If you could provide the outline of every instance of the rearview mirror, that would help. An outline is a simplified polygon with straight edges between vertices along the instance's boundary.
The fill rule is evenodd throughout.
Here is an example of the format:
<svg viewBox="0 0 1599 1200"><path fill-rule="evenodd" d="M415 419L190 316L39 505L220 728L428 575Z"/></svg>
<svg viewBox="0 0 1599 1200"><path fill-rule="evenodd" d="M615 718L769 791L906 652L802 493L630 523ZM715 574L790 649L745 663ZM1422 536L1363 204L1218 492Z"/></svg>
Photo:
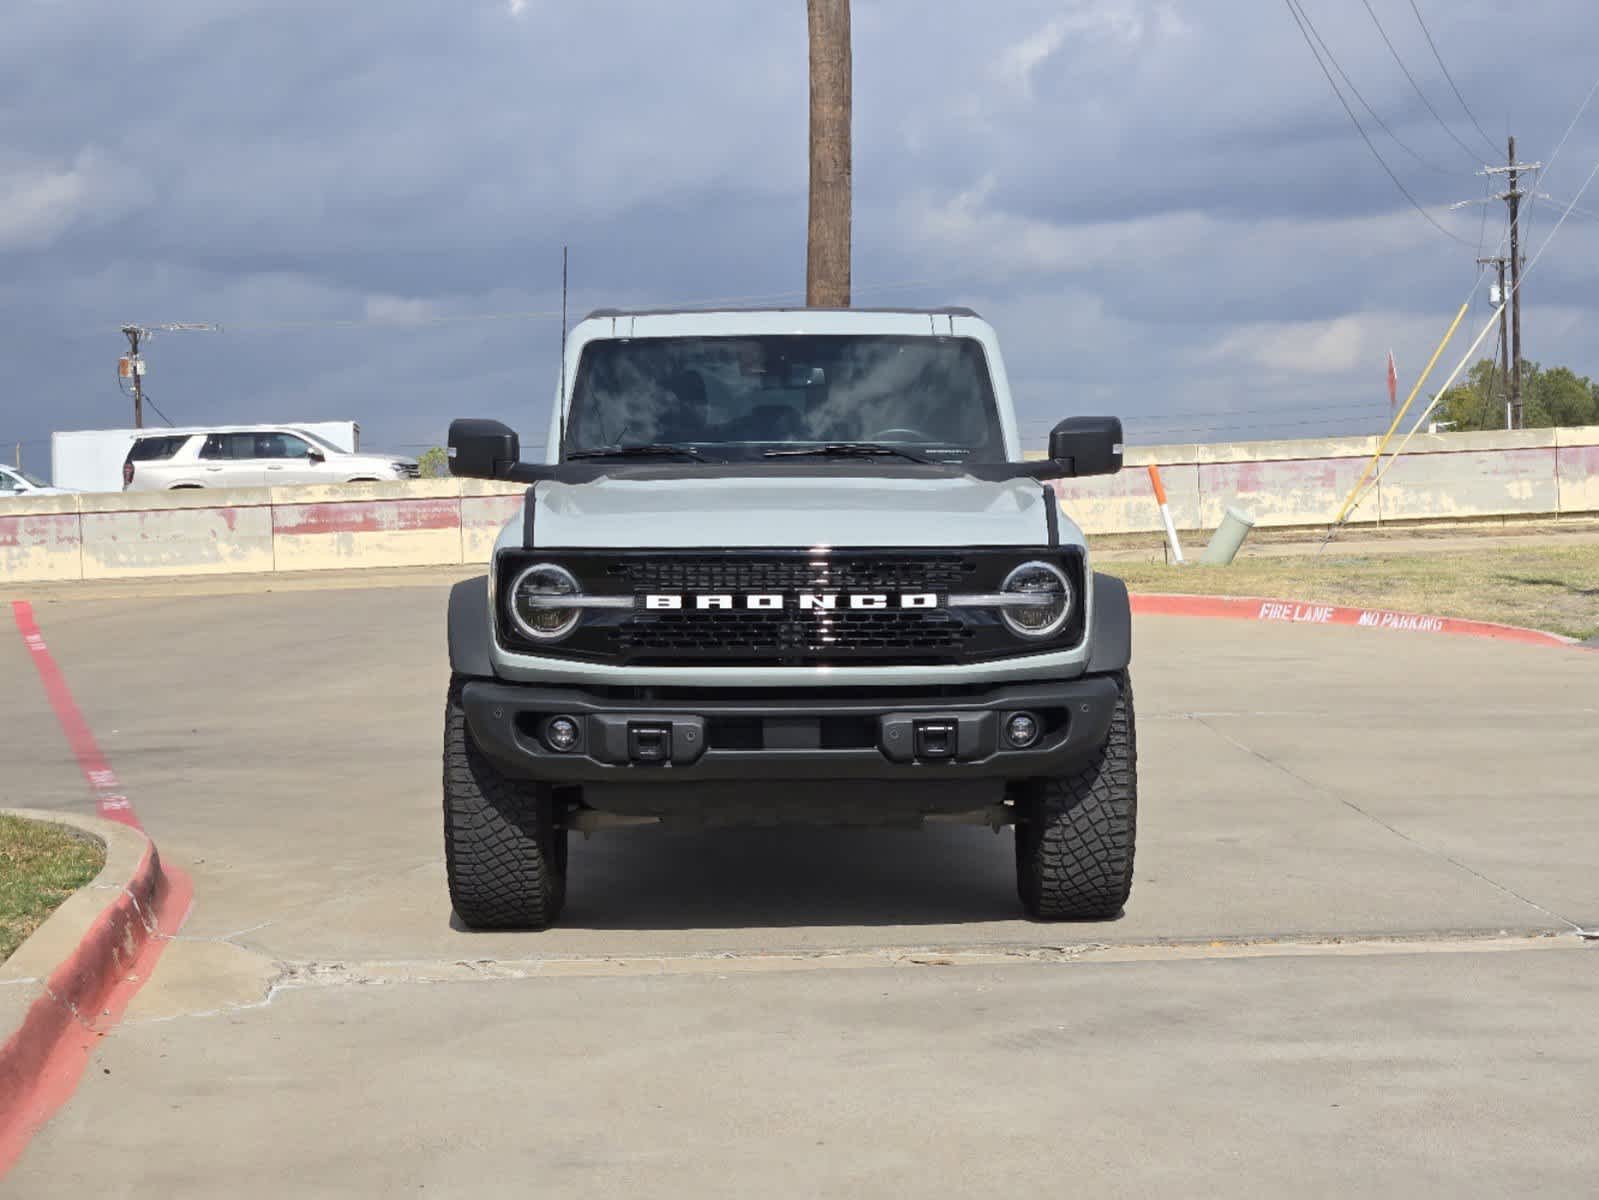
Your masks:
<svg viewBox="0 0 1599 1200"><path fill-rule="evenodd" d="M500 421L481 419L458 419L450 422L447 457L451 476L487 479L505 479L511 477L513 469L520 461L519 435Z"/></svg>
<svg viewBox="0 0 1599 1200"><path fill-rule="evenodd" d="M1123 466L1123 431L1120 419L1113 417L1073 417L1060 422L1051 430L1048 446L1048 457L1061 465L1066 476L1076 477L1117 473Z"/></svg>

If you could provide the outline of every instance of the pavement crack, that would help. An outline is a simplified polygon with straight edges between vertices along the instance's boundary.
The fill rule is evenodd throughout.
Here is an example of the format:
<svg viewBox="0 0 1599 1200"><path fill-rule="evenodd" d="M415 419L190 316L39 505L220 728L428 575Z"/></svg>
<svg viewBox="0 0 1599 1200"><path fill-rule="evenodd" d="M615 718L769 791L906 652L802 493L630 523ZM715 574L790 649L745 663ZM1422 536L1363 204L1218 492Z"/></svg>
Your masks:
<svg viewBox="0 0 1599 1200"><path fill-rule="evenodd" d="M245 935L270 926L274 923L270 918L231 932L213 935L188 935L182 934L172 935L172 940L186 942L236 945L241 949L251 950L255 949L234 940Z"/></svg>
<svg viewBox="0 0 1599 1200"><path fill-rule="evenodd" d="M1211 723L1204 715L1194 714L1191 719L1237 749L1253 757L1318 794L1333 800L1394 835L1428 856L1446 863L1569 928L1573 932L1586 939L1599 937L1599 931L1590 931L1559 913L1553 911L1511 887L1450 855L1427 844L1345 796L1308 778L1264 752L1246 744Z"/></svg>
<svg viewBox="0 0 1599 1200"><path fill-rule="evenodd" d="M196 937L190 940L228 942L258 953L271 953L264 948L238 939L274 925L281 925L286 919L296 915L360 898L370 888L390 883L421 871L442 866L442 855L435 855L421 861L366 874L351 880L338 891L307 899L284 907L273 917L225 934Z"/></svg>

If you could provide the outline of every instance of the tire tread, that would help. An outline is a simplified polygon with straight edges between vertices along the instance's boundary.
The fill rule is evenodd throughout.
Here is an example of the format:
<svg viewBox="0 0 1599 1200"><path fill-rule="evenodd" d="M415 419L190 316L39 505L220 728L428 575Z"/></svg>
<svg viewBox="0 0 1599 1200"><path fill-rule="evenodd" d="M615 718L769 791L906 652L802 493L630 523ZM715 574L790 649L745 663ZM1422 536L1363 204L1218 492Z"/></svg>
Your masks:
<svg viewBox="0 0 1599 1200"><path fill-rule="evenodd" d="M443 765L444 837L449 891L456 914L473 929L543 929L555 921L564 903L566 831L555 826L553 803L545 789L505 778L475 745L468 730L461 698L462 679L452 678L446 706Z"/></svg>
<svg viewBox="0 0 1599 1200"><path fill-rule="evenodd" d="M1025 816L1016 831L1018 893L1029 914L1041 919L1106 919L1120 914L1131 892L1136 836L1137 800L1137 751L1133 696L1130 678L1124 672L1119 676L1120 694L1104 746L1080 769L1062 776L1034 781Z"/></svg>

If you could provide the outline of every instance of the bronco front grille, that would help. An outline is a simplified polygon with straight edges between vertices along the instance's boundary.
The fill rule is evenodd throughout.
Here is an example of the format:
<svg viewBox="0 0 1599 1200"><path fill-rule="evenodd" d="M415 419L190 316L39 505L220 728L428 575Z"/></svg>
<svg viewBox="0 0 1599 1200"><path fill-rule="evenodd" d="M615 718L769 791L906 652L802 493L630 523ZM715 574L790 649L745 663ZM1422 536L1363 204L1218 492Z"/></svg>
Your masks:
<svg viewBox="0 0 1599 1200"><path fill-rule="evenodd" d="M797 654L808 657L832 653L918 656L956 652L975 632L948 612L844 611L798 613L792 612L688 612L637 614L610 631L617 647L632 656L662 654L783 658Z"/></svg>
<svg viewBox="0 0 1599 1200"><path fill-rule="evenodd" d="M908 558L861 556L832 552L768 557L716 556L655 556L611 564L606 571L615 591L750 592L775 591L864 590L953 592L967 589L979 567L976 560L955 555Z"/></svg>
<svg viewBox="0 0 1599 1200"><path fill-rule="evenodd" d="M633 599L632 605L588 608L576 630L562 641L540 645L517 640L513 623L502 616L499 634L511 650L623 665L909 665L978 661L1057 649L1082 639L1082 557L1071 549L986 548L961 551L778 550L680 551L513 551L499 556L502 585L531 562L556 562L571 572L584 596ZM1057 636L1040 644L1011 634L994 609L945 606L949 595L998 592L1007 574L1021 562L1046 557L1064 567L1077 595L1073 616ZM909 594L937 597L937 606L908 608L897 605L872 609L799 607L799 595L864 593L897 597ZM780 609L747 609L746 596L782 594L786 601ZM644 599L654 593L685 597L681 608L651 610ZM699 608L692 598L705 595L731 596L734 608Z"/></svg>

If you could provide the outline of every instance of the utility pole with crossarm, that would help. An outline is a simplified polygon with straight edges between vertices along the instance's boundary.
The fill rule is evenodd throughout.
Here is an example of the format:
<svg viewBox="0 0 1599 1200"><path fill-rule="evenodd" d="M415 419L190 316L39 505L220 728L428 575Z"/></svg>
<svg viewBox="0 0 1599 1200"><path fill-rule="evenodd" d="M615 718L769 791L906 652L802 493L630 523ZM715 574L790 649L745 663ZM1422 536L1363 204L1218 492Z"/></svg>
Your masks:
<svg viewBox="0 0 1599 1200"><path fill-rule="evenodd" d="M141 339L146 332L143 328L133 325L122 326L122 333L127 337L129 345L129 353L119 365L119 369L124 376L130 378L132 390L134 428L143 429L143 408L142 379L144 371L144 365L139 353Z"/></svg>
<svg viewBox="0 0 1599 1200"><path fill-rule="evenodd" d="M212 323L170 323L147 327L130 323L121 327L121 331L128 341L130 353L119 360L119 377L131 380L131 394L134 405L134 427L142 430L145 399L143 384L145 365L140 353L141 344L151 338L155 332L220 331L220 326ZM165 419L153 402L151 407Z"/></svg>
<svg viewBox="0 0 1599 1200"><path fill-rule="evenodd" d="M1523 265L1520 250L1520 200L1526 194L1519 186L1521 173L1541 169L1542 163L1518 163L1516 157L1516 143L1513 135L1508 140L1508 159L1505 167L1487 167L1483 173L1487 175L1507 174L1507 189L1492 198L1505 200L1509 208L1509 262L1510 280L1508 301L1510 310L1510 357L1508 364L1510 375L1512 426L1519 429L1523 427L1521 323L1521 270Z"/></svg>

